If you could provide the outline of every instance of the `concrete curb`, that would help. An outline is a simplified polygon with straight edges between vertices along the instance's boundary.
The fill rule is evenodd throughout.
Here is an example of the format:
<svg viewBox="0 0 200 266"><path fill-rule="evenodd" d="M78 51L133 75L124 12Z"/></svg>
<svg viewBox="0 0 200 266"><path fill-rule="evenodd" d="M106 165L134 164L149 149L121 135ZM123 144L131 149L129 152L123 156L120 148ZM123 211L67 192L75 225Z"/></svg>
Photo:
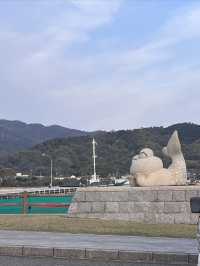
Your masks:
<svg viewBox="0 0 200 266"><path fill-rule="evenodd" d="M198 254L170 253L148 252L129 251L121 250L113 250L91 249L80 249L72 248L68 249L60 248L37 247L25 246L0 246L0 256L25 257L43 257L60 258L68 260L78 259L81 260L111 261L129 262L136 263L144 262L145 263L167 263L167 265L177 265L175 264L184 265L190 265L192 266L198 263Z"/></svg>

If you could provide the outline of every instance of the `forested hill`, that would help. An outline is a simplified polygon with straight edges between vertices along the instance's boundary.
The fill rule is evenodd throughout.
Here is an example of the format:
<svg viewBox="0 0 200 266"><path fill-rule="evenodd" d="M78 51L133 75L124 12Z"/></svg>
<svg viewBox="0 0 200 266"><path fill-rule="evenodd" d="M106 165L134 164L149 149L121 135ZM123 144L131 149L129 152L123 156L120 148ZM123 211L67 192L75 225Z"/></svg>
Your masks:
<svg viewBox="0 0 200 266"><path fill-rule="evenodd" d="M200 126L198 125L187 123L174 125L166 128L161 127L145 128L133 130L124 130L106 133L97 134L95 137L97 144L97 173L103 176L106 176L110 174L120 175L129 173L129 170L132 156L139 152L142 147L149 147L153 149L156 155L162 157L162 149L167 143L174 130L177 129L182 143L183 152L186 159L188 168L200 172ZM17 169L17 170L29 173L30 171L37 176L40 173L45 174L49 174L49 163L48 159L41 156L42 153L46 153L52 157L54 161L54 174L67 176L72 175L90 175L92 172L92 147L91 142L92 140L90 136L81 136L83 137L68 138L51 140L37 146L25 152L20 152L16 155L5 158L1 162L2 167L8 167ZM165 159L165 163L167 164L170 162Z"/></svg>
<svg viewBox="0 0 200 266"><path fill-rule="evenodd" d="M10 153L29 148L35 145L51 139L78 136L87 134L87 132L67 128L55 125L51 126L46 126L39 124L28 124L18 121L0 120L0 155Z"/></svg>

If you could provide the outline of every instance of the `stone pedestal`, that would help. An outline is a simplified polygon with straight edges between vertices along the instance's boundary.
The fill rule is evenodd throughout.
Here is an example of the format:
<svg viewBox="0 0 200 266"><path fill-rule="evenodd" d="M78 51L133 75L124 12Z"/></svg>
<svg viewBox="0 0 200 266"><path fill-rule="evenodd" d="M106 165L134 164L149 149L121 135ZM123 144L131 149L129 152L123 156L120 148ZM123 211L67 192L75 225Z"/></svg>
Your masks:
<svg viewBox="0 0 200 266"><path fill-rule="evenodd" d="M68 214L69 217L92 218L96 218L114 220L123 220L146 223L157 224L196 224L198 220L198 214L192 214L190 208L190 197L200 196L200 186L170 186L168 187L91 187L78 189L70 206Z"/></svg>

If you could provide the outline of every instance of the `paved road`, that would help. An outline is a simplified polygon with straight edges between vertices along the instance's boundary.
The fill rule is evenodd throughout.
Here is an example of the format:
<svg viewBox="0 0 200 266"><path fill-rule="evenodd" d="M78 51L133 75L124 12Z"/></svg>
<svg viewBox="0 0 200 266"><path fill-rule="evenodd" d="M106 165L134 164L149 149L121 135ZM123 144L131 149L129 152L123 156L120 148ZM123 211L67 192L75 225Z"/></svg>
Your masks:
<svg viewBox="0 0 200 266"><path fill-rule="evenodd" d="M54 248L52 247L65 248L75 248L80 249L84 248L91 249L117 250L140 251L159 252L180 253L198 253L196 240L191 239L169 238L147 237L127 236L101 235L79 234L54 233L46 232L36 232L10 231L0 230L0 246L18 246L47 247Z"/></svg>

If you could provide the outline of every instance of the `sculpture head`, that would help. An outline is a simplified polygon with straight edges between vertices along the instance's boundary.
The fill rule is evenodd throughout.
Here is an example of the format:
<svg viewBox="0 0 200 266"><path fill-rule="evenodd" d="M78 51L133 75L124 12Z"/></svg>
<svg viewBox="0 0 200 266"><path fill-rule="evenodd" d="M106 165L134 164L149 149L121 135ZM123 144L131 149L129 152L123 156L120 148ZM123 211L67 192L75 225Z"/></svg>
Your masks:
<svg viewBox="0 0 200 266"><path fill-rule="evenodd" d="M163 164L161 159L157 157L154 156L154 151L149 148L143 148L138 155L134 156L132 161L131 170L130 170L132 175L139 174L137 173L142 173L146 175L161 168L163 168Z"/></svg>
<svg viewBox="0 0 200 266"><path fill-rule="evenodd" d="M154 153L152 149L149 148L145 148L141 150L139 156L139 158L143 158L150 157L154 156Z"/></svg>

